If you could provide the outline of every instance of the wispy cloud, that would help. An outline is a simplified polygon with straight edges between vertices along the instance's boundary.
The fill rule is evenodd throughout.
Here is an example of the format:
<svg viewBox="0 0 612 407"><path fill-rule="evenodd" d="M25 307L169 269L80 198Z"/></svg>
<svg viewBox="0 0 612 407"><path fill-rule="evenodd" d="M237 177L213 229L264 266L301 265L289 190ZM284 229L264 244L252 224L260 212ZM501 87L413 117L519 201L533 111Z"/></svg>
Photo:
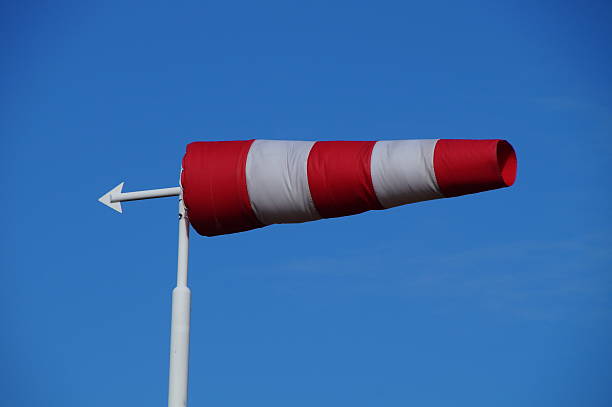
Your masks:
<svg viewBox="0 0 612 407"><path fill-rule="evenodd" d="M550 97L545 97L535 98L534 101L537 104L548 109L553 110L567 111L568 110L579 110L597 108L598 106L584 101L569 97L565 96L552 96Z"/></svg>
<svg viewBox="0 0 612 407"><path fill-rule="evenodd" d="M606 233L552 241L527 240L476 248L455 252L424 252L407 254L399 249L402 245L393 245L364 252L344 252L331 255L306 258L265 268L268 273L286 272L309 273L328 273L330 279L340 277L348 282L347 289L366 295L378 295L409 296L413 298L437 298L444 302L467 301L478 304L490 311L509 313L521 318L539 320L554 320L576 317L603 318L612 319L612 259L611 238Z"/></svg>

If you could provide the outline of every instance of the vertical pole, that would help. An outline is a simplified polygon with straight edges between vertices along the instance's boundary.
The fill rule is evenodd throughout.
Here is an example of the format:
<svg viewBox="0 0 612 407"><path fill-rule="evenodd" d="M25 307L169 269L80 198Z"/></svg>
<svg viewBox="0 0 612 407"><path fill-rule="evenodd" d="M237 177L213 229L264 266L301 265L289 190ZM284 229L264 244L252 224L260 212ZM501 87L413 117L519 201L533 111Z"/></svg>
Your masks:
<svg viewBox="0 0 612 407"><path fill-rule="evenodd" d="M177 285L172 292L172 308L169 381L168 407L187 407L188 371L189 343L191 291L187 286L189 238L189 222L181 193L179 197L179 228L178 251Z"/></svg>

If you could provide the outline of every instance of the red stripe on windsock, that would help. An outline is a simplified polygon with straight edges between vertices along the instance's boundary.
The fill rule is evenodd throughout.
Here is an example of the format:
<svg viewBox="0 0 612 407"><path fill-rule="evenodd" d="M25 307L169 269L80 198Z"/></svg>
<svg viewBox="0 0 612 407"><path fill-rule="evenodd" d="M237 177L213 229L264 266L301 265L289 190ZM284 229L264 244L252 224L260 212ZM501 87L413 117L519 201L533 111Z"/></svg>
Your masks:
<svg viewBox="0 0 612 407"><path fill-rule="evenodd" d="M371 174L371 156L375 141L320 141L315 143L310 152L307 165L308 181L311 195L318 212L322 217L327 218L351 215L374 209L382 209L374 191Z"/></svg>
<svg viewBox="0 0 612 407"><path fill-rule="evenodd" d="M434 169L437 183L442 194L446 197L450 197L480 192L510 186L514 183L516 177L517 161L513 147L506 140L458 140L442 139L437 141L434 152Z"/></svg>
<svg viewBox="0 0 612 407"><path fill-rule="evenodd" d="M248 152L254 140L239 141L197 142L188 144L186 154L183 159L183 171L181 177L185 204L187 208L190 222L197 232L206 236L212 236L240 232L264 226L257 219L251 207L247 187L245 170Z"/></svg>

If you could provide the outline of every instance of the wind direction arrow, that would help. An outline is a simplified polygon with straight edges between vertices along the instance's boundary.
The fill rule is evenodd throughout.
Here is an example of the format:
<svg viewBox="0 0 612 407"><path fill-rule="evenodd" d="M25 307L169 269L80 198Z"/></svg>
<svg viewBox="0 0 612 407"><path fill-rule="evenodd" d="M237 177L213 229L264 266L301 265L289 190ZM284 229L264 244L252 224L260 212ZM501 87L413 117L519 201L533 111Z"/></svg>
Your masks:
<svg viewBox="0 0 612 407"><path fill-rule="evenodd" d="M120 213L122 212L121 202L165 197L175 196L179 196L181 192L181 188L179 187L164 188L160 189L146 190L122 193L124 182L121 183L109 191L97 200L102 203Z"/></svg>

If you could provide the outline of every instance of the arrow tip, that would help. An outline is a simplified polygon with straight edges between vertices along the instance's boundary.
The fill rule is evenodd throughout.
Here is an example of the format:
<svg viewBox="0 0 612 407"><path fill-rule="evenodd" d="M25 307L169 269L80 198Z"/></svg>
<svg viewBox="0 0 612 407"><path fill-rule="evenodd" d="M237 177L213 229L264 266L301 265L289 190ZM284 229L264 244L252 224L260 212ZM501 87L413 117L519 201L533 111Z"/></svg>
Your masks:
<svg viewBox="0 0 612 407"><path fill-rule="evenodd" d="M121 183L109 191L98 199L98 201L115 210L120 213L122 213L122 209L121 204L120 202L111 202L111 194L120 193L122 192L122 187L123 189L124 182L121 182Z"/></svg>

